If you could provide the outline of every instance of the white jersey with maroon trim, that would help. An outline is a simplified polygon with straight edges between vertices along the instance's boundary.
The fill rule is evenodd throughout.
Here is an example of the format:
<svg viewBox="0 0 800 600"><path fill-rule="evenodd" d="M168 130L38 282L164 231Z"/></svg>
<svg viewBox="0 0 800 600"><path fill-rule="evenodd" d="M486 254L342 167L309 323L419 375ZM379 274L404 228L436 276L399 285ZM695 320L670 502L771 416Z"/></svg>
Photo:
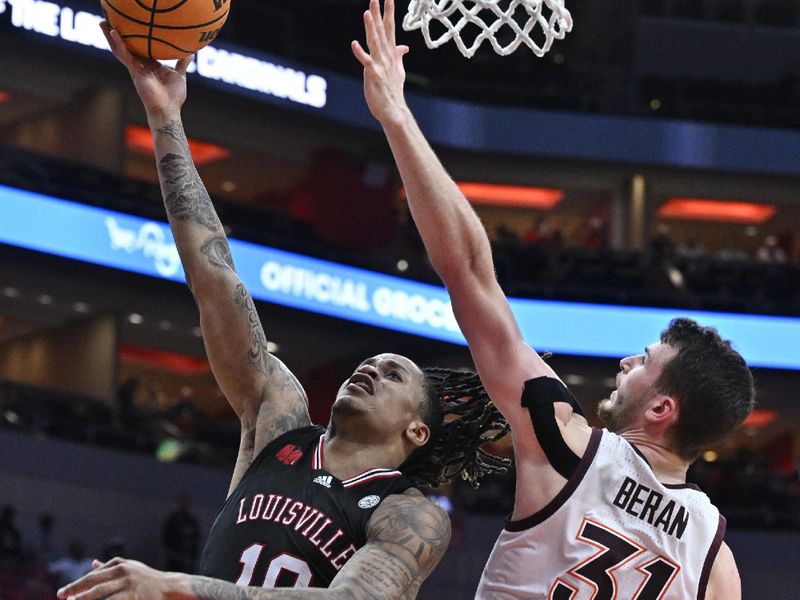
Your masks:
<svg viewBox="0 0 800 600"><path fill-rule="evenodd" d="M496 543L482 576L476 596L477 600L683 600L704 598L711 567L724 535L725 522L706 495L693 485L666 485L659 482L643 455L625 439L606 430L593 429L588 447L577 469L561 492L542 510L526 519L508 522Z"/></svg>

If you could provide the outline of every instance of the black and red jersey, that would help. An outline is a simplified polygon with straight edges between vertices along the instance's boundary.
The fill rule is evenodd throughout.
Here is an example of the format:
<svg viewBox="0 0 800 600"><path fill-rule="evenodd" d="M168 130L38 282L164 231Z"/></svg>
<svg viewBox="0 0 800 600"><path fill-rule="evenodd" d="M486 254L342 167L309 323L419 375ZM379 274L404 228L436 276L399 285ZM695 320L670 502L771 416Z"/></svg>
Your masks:
<svg viewBox="0 0 800 600"><path fill-rule="evenodd" d="M373 468L347 480L339 480L324 469L324 427L309 426L285 433L268 444L254 461L217 516L202 556L200 574L225 580L244 586L271 587L327 587L341 568L366 542L367 523L377 506L389 495L401 493L413 485L398 470Z"/></svg>

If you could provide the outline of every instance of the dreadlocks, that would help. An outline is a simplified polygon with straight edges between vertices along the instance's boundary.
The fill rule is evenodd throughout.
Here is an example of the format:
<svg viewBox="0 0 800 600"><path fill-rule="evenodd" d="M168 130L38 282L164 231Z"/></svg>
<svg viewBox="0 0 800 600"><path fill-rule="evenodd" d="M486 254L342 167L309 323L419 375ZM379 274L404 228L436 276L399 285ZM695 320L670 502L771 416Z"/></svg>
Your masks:
<svg viewBox="0 0 800 600"><path fill-rule="evenodd" d="M432 431L430 441L424 446L414 451L399 469L416 485L438 486L451 481L459 474L473 486L478 487L478 479L488 474L506 472L510 466L511 460L490 454L479 447L484 443L496 441L508 433L509 425L492 403L477 374L472 372L438 368L424 368L427 407L423 411L423 419Z"/></svg>

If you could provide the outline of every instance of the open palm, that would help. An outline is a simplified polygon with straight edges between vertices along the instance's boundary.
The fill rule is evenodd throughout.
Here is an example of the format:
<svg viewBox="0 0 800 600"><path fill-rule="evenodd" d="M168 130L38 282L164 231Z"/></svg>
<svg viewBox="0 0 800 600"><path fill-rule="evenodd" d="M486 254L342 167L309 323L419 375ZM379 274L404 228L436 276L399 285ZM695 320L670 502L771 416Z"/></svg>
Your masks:
<svg viewBox="0 0 800 600"><path fill-rule="evenodd" d="M364 21L368 54L358 41L353 41L351 47L354 54L364 67L364 84L365 96L369 109L378 121L385 123L404 114L406 106L403 91L405 76L403 57L408 51L408 47L396 44L395 31L394 0L385 0L383 15L382 16L379 0L371 0L368 11L364 12Z"/></svg>

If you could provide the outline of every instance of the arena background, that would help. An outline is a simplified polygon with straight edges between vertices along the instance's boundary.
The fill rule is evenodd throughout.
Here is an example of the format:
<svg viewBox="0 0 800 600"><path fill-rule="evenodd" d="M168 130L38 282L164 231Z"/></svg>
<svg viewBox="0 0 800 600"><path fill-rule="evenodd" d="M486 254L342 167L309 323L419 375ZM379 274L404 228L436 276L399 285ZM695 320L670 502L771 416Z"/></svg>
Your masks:
<svg viewBox="0 0 800 600"><path fill-rule="evenodd" d="M634 339L654 340L669 316L707 310L709 323L737 322L737 341L755 369L759 408L730 441L708 450L690 473L729 517L728 541L737 556L746 598L796 598L800 579L796 566L800 550L800 349L800 8L792 0L573 0L574 31L541 60L522 50L501 59L485 48L469 61L451 47L428 51L418 33L399 34L412 49L407 61L409 97L418 118L456 181L475 184L468 194L493 237L499 279L519 310L547 315L591 302L589 324L531 322L529 340L540 350L557 350L553 363L589 411L612 387L618 359ZM197 314L169 244L143 112L124 71L102 47L97 4L74 1L0 0L0 503L16 513L1 525L0 598L53 598L47 564L80 541L89 557L118 552L163 567L162 527L179 497L189 499L203 539L223 499L237 444L237 425L212 379L198 334ZM307 386L316 422L325 423L336 387L362 358L386 350L408 354L423 365L470 366L470 358L442 307L440 290L408 218L388 147L362 101L359 66L349 53L349 40L361 37L360 0L234 0L230 20L213 46L199 55L184 118L199 170L233 236L253 264L252 285L272 348ZM469 598L514 495L512 476L486 481L477 492L461 485L430 492L451 510L455 536L444 561L418 597ZM50 550L44 550L36 524L43 513L54 516ZM10 551L11 529L22 535L23 556Z"/></svg>

